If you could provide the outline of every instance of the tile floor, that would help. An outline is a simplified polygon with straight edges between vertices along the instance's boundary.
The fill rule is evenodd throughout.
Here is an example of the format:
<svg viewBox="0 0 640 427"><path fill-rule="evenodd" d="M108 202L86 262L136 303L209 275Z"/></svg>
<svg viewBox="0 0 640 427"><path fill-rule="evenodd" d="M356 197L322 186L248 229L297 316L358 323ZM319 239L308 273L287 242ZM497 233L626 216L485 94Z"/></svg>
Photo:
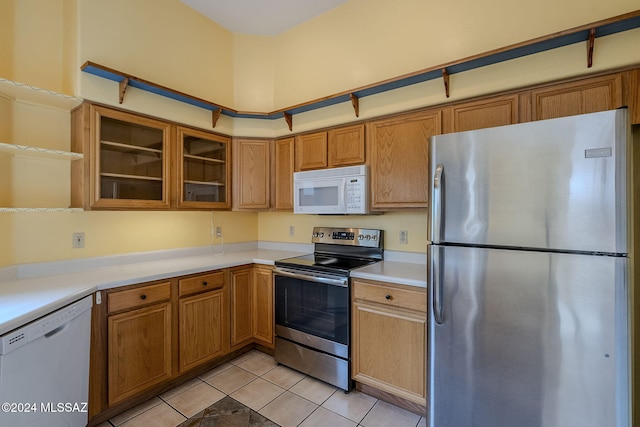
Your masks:
<svg viewBox="0 0 640 427"><path fill-rule="evenodd" d="M175 427L197 415L201 417L204 409L228 396L266 418L283 427L297 426L310 427L318 426L411 427L427 426L425 418L355 390L345 394L342 390L278 364L271 356L254 350L235 359L111 419L97 427L136 427L140 426Z"/></svg>

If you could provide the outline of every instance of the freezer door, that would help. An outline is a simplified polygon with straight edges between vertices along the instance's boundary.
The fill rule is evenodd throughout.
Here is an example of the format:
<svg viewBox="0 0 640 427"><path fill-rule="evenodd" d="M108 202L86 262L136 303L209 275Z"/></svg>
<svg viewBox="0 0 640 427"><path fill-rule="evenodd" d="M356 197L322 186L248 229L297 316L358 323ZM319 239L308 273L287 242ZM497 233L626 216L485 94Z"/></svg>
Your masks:
<svg viewBox="0 0 640 427"><path fill-rule="evenodd" d="M613 253L628 253L626 236L626 148L629 135L625 109L437 136L431 139L431 165L432 171L430 240L436 243L447 243Z"/></svg>
<svg viewBox="0 0 640 427"><path fill-rule="evenodd" d="M429 422L431 427L569 427L628 426L628 367L626 258L602 256L532 252L496 249L430 246L430 252L429 383Z"/></svg>

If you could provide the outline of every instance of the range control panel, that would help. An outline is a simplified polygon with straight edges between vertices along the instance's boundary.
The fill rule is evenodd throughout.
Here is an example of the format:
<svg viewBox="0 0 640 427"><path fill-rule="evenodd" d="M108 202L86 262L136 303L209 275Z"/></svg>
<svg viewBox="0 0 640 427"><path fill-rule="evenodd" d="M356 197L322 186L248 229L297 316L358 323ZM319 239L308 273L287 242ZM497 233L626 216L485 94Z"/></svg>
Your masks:
<svg viewBox="0 0 640 427"><path fill-rule="evenodd" d="M374 248L382 247L382 230L372 229L348 228L314 227L312 235L312 243L340 244L345 245L359 246L376 247Z"/></svg>

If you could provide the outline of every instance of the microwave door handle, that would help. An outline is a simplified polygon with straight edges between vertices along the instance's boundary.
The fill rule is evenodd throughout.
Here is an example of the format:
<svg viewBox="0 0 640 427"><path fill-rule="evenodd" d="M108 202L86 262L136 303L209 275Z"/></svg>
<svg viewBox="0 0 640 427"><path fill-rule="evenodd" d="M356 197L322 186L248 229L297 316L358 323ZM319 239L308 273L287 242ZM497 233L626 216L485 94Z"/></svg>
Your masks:
<svg viewBox="0 0 640 427"><path fill-rule="evenodd" d="M340 198L341 202L341 203L345 204L342 207L343 212L347 213L347 199L348 195L347 194L348 178L343 178L342 183L342 197Z"/></svg>

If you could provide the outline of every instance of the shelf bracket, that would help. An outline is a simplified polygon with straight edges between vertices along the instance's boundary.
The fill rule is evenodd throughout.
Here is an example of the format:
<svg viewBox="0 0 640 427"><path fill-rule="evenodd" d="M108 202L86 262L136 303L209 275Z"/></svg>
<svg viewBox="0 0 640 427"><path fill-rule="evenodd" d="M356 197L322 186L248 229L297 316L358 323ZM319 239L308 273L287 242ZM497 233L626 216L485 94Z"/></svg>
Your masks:
<svg viewBox="0 0 640 427"><path fill-rule="evenodd" d="M288 125L289 130L292 131L292 114L285 112L283 112L283 115L285 120Z"/></svg>
<svg viewBox="0 0 640 427"><path fill-rule="evenodd" d="M593 53L595 41L595 37L596 29L592 27L589 31L589 35L587 43L587 64L588 68L591 68L593 64Z"/></svg>
<svg viewBox="0 0 640 427"><path fill-rule="evenodd" d="M212 127L215 128L218 120L219 119L223 109L219 108L215 110L212 110Z"/></svg>
<svg viewBox="0 0 640 427"><path fill-rule="evenodd" d="M124 96L128 86L129 80L129 78L125 77L119 84L119 103L122 104L123 102Z"/></svg>
<svg viewBox="0 0 640 427"><path fill-rule="evenodd" d="M353 93L352 93L348 96L350 96L351 102L355 112L356 117L359 117L359 98Z"/></svg>
<svg viewBox="0 0 640 427"><path fill-rule="evenodd" d="M449 74L445 67L444 69L443 67L442 72L442 73L444 85L446 97L449 98L450 96L450 85Z"/></svg>

